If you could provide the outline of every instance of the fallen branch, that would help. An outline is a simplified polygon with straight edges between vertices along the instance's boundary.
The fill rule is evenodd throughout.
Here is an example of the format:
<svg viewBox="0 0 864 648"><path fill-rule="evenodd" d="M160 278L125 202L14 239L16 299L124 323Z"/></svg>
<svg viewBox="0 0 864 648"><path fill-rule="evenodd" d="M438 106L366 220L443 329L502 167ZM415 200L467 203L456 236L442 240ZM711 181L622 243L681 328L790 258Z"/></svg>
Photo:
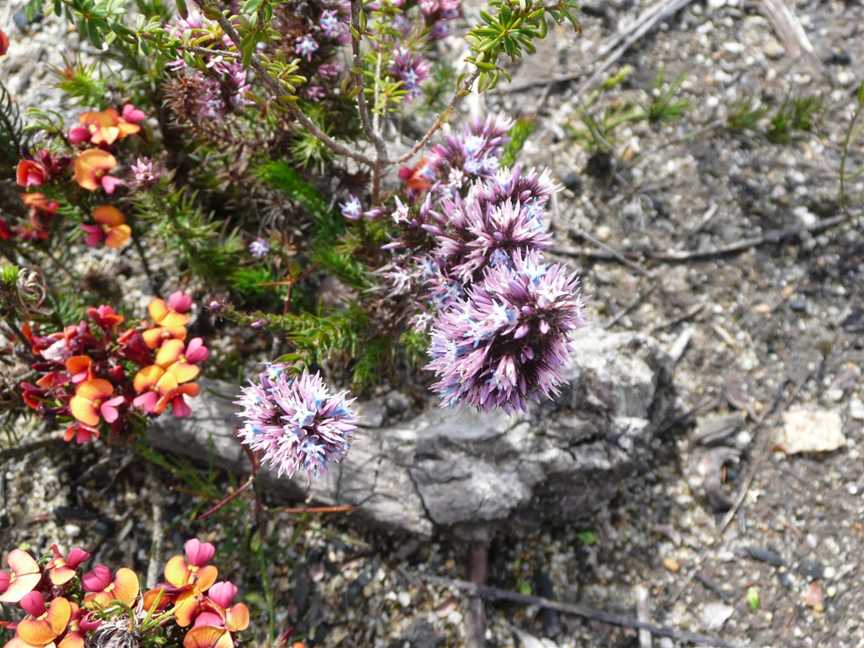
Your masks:
<svg viewBox="0 0 864 648"><path fill-rule="evenodd" d="M416 574L413 578L454 588L465 592L470 596L492 601L497 600L544 608L606 624L636 630L645 630L658 637L666 637L676 641L697 645L714 646L720 648L735 648L734 644L718 638L641 621L624 615L602 611L579 604L569 604L489 586L481 585L463 580Z"/></svg>
<svg viewBox="0 0 864 648"><path fill-rule="evenodd" d="M791 227L784 229L772 230L761 236L756 236L743 239L712 249L701 251L671 251L656 253L648 253L648 258L659 261L674 262L684 262L694 260L702 260L734 254L767 244L778 244L785 243L800 236L804 233L818 233L842 224L850 220L846 214L822 220L812 225Z"/></svg>
<svg viewBox="0 0 864 648"><path fill-rule="evenodd" d="M703 261L737 254L769 244L780 245L798 238L803 234L817 234L849 222L850 216L845 214L821 220L811 225L771 230L762 235L745 238L725 245L705 250L676 250L661 252L617 252L598 251L581 248L555 247L551 249L550 253L571 257L580 257L604 261L617 261L630 267L634 259L645 259L668 263L680 263L692 261Z"/></svg>

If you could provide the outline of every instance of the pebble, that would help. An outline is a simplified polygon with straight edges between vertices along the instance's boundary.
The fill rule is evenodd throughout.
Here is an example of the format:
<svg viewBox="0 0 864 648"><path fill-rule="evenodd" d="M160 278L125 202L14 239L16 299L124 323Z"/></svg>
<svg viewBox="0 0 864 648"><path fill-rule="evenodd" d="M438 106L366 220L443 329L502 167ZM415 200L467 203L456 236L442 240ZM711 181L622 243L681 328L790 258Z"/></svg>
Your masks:
<svg viewBox="0 0 864 648"><path fill-rule="evenodd" d="M668 557L663 559L663 566L669 571L673 573L677 573L680 569L681 566L679 561L674 558Z"/></svg>
<svg viewBox="0 0 864 648"><path fill-rule="evenodd" d="M707 630L719 630L734 613L734 608L721 602L710 602L703 607L702 618L702 623Z"/></svg>
<svg viewBox="0 0 864 648"><path fill-rule="evenodd" d="M838 84L845 87L850 85L856 80L853 74L847 70L844 69L839 71L836 76L836 80Z"/></svg>
<svg viewBox="0 0 864 648"><path fill-rule="evenodd" d="M856 420L864 420L864 403L858 397L853 397L849 403L849 416Z"/></svg>
<svg viewBox="0 0 864 648"><path fill-rule="evenodd" d="M785 55L785 49L779 41L776 38L770 37L762 44L762 50L767 58L774 60L777 60L781 58Z"/></svg>

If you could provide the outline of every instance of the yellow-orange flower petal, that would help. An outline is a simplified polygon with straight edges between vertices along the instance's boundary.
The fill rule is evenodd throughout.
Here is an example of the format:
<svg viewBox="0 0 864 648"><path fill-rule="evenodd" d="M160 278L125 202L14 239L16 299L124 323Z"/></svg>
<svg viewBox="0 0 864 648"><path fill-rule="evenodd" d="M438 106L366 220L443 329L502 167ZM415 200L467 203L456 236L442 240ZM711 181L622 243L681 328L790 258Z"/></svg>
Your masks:
<svg viewBox="0 0 864 648"><path fill-rule="evenodd" d="M103 111L90 111L82 113L79 118L79 123L88 126L107 127L116 125L120 118L119 113L114 108L110 108Z"/></svg>
<svg viewBox="0 0 864 648"><path fill-rule="evenodd" d="M81 153L75 158L74 165L74 179L81 187L90 191L94 191L100 187L99 180L101 176L107 174L116 167L117 162L113 155L101 149L96 148L86 150Z"/></svg>
<svg viewBox="0 0 864 648"><path fill-rule="evenodd" d="M170 311L170 310L166 302L160 298L155 298L148 304L148 312L153 321L159 323Z"/></svg>
<svg viewBox="0 0 864 648"><path fill-rule="evenodd" d="M119 128L115 126L104 126L94 129L91 138L91 142L95 144L102 144L111 145L119 138L121 133Z"/></svg>
<svg viewBox="0 0 864 648"><path fill-rule="evenodd" d="M166 374L170 374L175 380L178 385L184 383L193 381L200 374L200 368L197 366L192 364L181 362L176 362L166 369Z"/></svg>
<svg viewBox="0 0 864 648"><path fill-rule="evenodd" d="M214 566L208 565L199 569L197 573L196 589L202 592L207 590L215 583L218 576L218 569Z"/></svg>
<svg viewBox="0 0 864 648"><path fill-rule="evenodd" d="M142 334L143 339L148 348L155 349L163 338L163 333L168 332L161 327L156 327L145 330Z"/></svg>
<svg viewBox="0 0 864 648"><path fill-rule="evenodd" d="M201 626L191 630L185 635L183 643L183 648L232 648L234 644L229 632L225 629L208 626Z"/></svg>
<svg viewBox="0 0 864 648"><path fill-rule="evenodd" d="M93 427L99 424L100 418L98 410L92 401L77 395L72 397L69 403L69 408L72 415L75 419L84 424Z"/></svg>
<svg viewBox="0 0 864 648"><path fill-rule="evenodd" d="M156 365L150 365L138 371L133 381L133 385L136 393L141 393L148 390L152 387L155 386L164 372L162 368Z"/></svg>
<svg viewBox="0 0 864 648"><path fill-rule="evenodd" d="M76 390L76 395L89 400L95 400L107 397L113 395L113 387L111 383L104 379L97 378L86 381L80 384Z"/></svg>
<svg viewBox="0 0 864 648"><path fill-rule="evenodd" d="M242 603L237 603L228 610L226 614L226 627L231 631L242 631L248 628L250 621L249 611L246 605Z"/></svg>
<svg viewBox="0 0 864 648"><path fill-rule="evenodd" d="M72 608L70 602L66 599L62 597L58 597L52 600L47 613L47 619L56 637L63 633L66 629L71 618L72 612Z"/></svg>
<svg viewBox="0 0 864 648"><path fill-rule="evenodd" d="M155 364L165 368L174 363L181 357L185 348L185 344L182 340L174 339L164 341L156 355Z"/></svg>
<svg viewBox="0 0 864 648"><path fill-rule="evenodd" d="M57 648L84 648L85 645L83 637L79 633L76 632L72 633L68 633L59 644Z"/></svg>
<svg viewBox="0 0 864 648"><path fill-rule="evenodd" d="M18 625L16 631L19 638L28 644L34 646L46 646L54 641L57 635L53 631L50 623L46 620L24 619Z"/></svg>
<svg viewBox="0 0 864 648"><path fill-rule="evenodd" d="M120 139L122 139L129 135L136 134L141 130L140 126L136 124L127 121L121 118L118 125Z"/></svg>
<svg viewBox="0 0 864 648"><path fill-rule="evenodd" d="M67 371L73 374L80 373L86 371L90 368L92 361L90 357L86 355L80 355L68 357L65 364Z"/></svg>
<svg viewBox="0 0 864 648"><path fill-rule="evenodd" d="M123 224L110 228L106 236L105 243L106 247L114 249L120 248L126 245L131 238L131 226L124 224Z"/></svg>
<svg viewBox="0 0 864 648"><path fill-rule="evenodd" d="M34 589L41 579L41 572L38 564L29 553L19 549L14 549L9 554L7 561L10 568L13 573L13 577L6 591L0 597L0 603L18 603L23 597Z"/></svg>
<svg viewBox="0 0 864 648"><path fill-rule="evenodd" d="M114 591L115 598L128 606L132 605L139 594L140 588L138 578L135 572L127 568L119 568L115 576L114 583L115 586Z"/></svg>
<svg viewBox="0 0 864 648"><path fill-rule="evenodd" d="M94 221L100 224L111 226L117 226L125 223L125 216L120 210L113 206L109 205L102 205L96 207L93 212L93 217Z"/></svg>
<svg viewBox="0 0 864 648"><path fill-rule="evenodd" d="M76 571L66 566L61 566L49 570L49 578L52 583L53 584L58 586L63 585L73 579L76 575Z"/></svg>
<svg viewBox="0 0 864 648"><path fill-rule="evenodd" d="M201 597L201 593L193 589L180 594L175 604L174 611L174 615L177 625L181 627L186 627L190 625L194 619Z"/></svg>
<svg viewBox="0 0 864 648"><path fill-rule="evenodd" d="M164 568L164 575L167 582L173 586L178 588L187 585L188 570L185 559L182 555L177 555L168 560Z"/></svg>

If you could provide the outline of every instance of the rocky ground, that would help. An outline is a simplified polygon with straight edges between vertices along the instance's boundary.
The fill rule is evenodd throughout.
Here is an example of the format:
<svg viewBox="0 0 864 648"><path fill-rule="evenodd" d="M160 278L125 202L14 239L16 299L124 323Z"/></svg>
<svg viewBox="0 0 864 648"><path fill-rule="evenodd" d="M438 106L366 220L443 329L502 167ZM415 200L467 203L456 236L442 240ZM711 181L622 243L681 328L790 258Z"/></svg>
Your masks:
<svg viewBox="0 0 864 648"><path fill-rule="evenodd" d="M797 56L756 4L717 0L690 3L632 46L619 62L634 67L629 81L599 99L595 109L626 101L645 101L661 65L668 80L686 73L681 92L691 106L682 119L656 128L644 124L615 130L604 164L568 134L567 124L576 125L579 85L597 65L597 46L654 3L620 0L584 4L580 38L558 32L501 92L472 107L538 116L540 127L525 148L531 162L550 167L565 186L554 212L560 258L581 265L598 326L649 333L673 356L681 421L658 438L654 463L621 486L620 495L585 528L549 528L517 538L500 535L490 543L490 585L585 604L635 617L637 593L647 593L647 618L657 624L711 634L741 646L864 646L864 589L860 563L864 542L864 507L860 449L864 436L861 268L864 250L856 219L817 232L819 222L842 215L837 202L841 145L850 119L864 48L859 32L864 9L854 2L790 1L814 51ZM456 590L424 580L423 574L462 578L465 547L443 535L428 543L359 529L349 514L273 516L266 524L276 627L293 626L315 646L464 646L465 599ZM207 502L205 486L190 487L182 469L167 470L129 459L129 453L63 450L2 457L5 463L0 489L3 547L27 538L34 546L80 543L93 547L102 561L126 560L147 568L156 515L166 556L189 534L206 528L188 521ZM489 604L487 638L490 646L639 647L636 632L524 606ZM715 127L741 100L758 99L771 108L800 95L820 96L825 109L816 130L782 146ZM248 569L235 540L248 530L247 510L237 508L206 527L222 545L225 568ZM779 241L747 245L733 254L712 254L713 249L788 228L817 228ZM262 591L261 582L252 570L244 589ZM269 604L261 596L251 602L264 620ZM701 252L702 257L662 260L674 252ZM653 646L684 645L654 637ZM2 62L0 73L24 75ZM572 71L575 81L554 81ZM520 87L553 76L551 83ZM862 163L860 143L853 158Z"/></svg>

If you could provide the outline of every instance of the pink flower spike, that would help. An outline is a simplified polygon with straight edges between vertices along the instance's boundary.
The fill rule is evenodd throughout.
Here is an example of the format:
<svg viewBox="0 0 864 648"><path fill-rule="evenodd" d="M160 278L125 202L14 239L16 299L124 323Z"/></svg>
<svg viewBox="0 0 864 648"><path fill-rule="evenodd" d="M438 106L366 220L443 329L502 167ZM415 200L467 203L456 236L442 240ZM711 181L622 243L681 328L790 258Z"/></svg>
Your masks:
<svg viewBox="0 0 864 648"><path fill-rule="evenodd" d="M34 617L40 617L46 610L43 597L39 592L33 591L24 596L21 600L19 604L21 608Z"/></svg>
<svg viewBox="0 0 864 648"><path fill-rule="evenodd" d="M215 554L215 546L210 543L202 543L196 537L187 541L184 545L184 550L189 563L198 567L203 567L212 559Z"/></svg>
<svg viewBox="0 0 864 648"><path fill-rule="evenodd" d="M91 135L88 128L82 125L78 125L71 128L68 135L69 142L72 146L85 142L89 142L91 138Z"/></svg>
<svg viewBox="0 0 864 648"><path fill-rule="evenodd" d="M83 588L85 592L100 592L107 588L113 581L113 576L110 569L103 564L96 564L93 569L83 575L82 580Z"/></svg>
<svg viewBox="0 0 864 648"><path fill-rule="evenodd" d="M86 233L85 240L86 245L93 247L97 247L101 246L105 239L105 235L103 229L98 225L94 225L82 224L81 227Z"/></svg>
<svg viewBox="0 0 864 648"><path fill-rule="evenodd" d="M108 175L106 175L101 178L100 183L102 187L106 194L110 195L114 192L117 187L125 184L125 182L115 177Z"/></svg>
<svg viewBox="0 0 864 648"><path fill-rule="evenodd" d="M168 297L167 303L169 307L177 313L185 314L190 310L193 302L191 296L181 291L176 291Z"/></svg>
<svg viewBox="0 0 864 648"><path fill-rule="evenodd" d="M238 588L234 584L229 581L220 581L212 585L208 593L209 598L225 610L230 607L238 592Z"/></svg>
<svg viewBox="0 0 864 648"><path fill-rule="evenodd" d="M118 419L119 415L117 408L125 402L125 398L121 395L104 402L100 408L100 413L105 421L108 423L112 423Z"/></svg>
<svg viewBox="0 0 864 648"><path fill-rule="evenodd" d="M79 547L74 547L69 553L66 558L66 564L70 569L75 569L90 558L91 554Z"/></svg>
<svg viewBox="0 0 864 648"><path fill-rule="evenodd" d="M125 121L136 124L146 119L146 114L141 110L135 107L134 105L128 103L123 106L122 113L122 117Z"/></svg>
<svg viewBox="0 0 864 648"><path fill-rule="evenodd" d="M133 400L133 406L147 413L152 413L159 398L159 395L153 391L149 391L140 395Z"/></svg>
<svg viewBox="0 0 864 648"><path fill-rule="evenodd" d="M209 356L209 351L204 345L202 338L198 337L191 339L186 348L185 353L186 360L191 363L196 364L206 361Z"/></svg>
<svg viewBox="0 0 864 648"><path fill-rule="evenodd" d="M11 579L10 574L5 570L0 570L0 594L4 593L8 589Z"/></svg>

